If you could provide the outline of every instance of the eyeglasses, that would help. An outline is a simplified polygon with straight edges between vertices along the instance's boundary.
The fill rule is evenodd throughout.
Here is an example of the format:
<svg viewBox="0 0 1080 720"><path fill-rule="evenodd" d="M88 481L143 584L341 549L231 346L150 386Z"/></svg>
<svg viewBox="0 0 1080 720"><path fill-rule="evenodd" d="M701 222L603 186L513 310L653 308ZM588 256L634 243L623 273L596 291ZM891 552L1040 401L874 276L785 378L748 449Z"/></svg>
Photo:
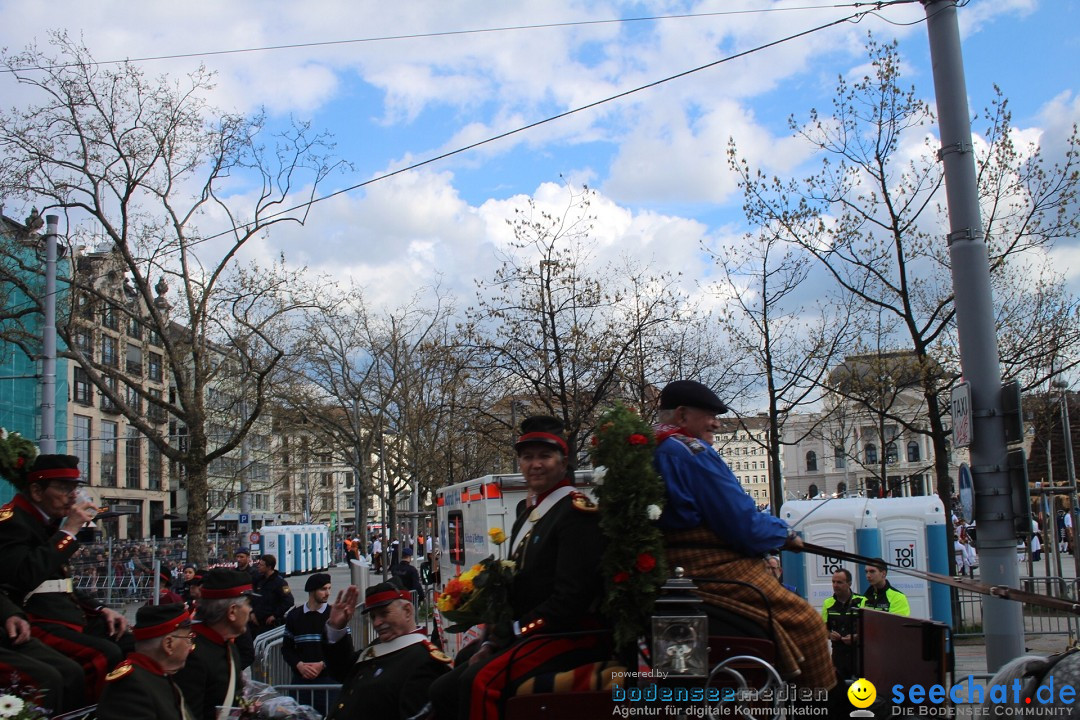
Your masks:
<svg viewBox="0 0 1080 720"><path fill-rule="evenodd" d="M169 636L171 637L188 641L189 643L194 644L196 637L196 633L187 633L189 634L179 635L174 634Z"/></svg>

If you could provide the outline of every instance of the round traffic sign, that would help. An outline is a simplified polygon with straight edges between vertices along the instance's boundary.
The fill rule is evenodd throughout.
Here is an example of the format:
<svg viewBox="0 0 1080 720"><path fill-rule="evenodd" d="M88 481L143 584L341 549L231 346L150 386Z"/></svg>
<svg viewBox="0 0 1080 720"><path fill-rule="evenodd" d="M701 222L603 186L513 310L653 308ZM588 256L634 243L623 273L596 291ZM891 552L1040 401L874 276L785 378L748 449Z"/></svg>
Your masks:
<svg viewBox="0 0 1080 720"><path fill-rule="evenodd" d="M249 536L250 543L255 544L260 541L260 534L257 532L252 532Z"/></svg>

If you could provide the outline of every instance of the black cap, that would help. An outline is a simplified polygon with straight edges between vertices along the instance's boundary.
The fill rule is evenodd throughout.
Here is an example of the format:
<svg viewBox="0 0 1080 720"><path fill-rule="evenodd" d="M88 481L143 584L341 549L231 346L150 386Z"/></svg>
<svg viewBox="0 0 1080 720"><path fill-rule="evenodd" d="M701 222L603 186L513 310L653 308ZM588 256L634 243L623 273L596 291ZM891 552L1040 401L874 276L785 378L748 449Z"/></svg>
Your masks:
<svg viewBox="0 0 1080 720"><path fill-rule="evenodd" d="M412 598L411 593L403 589L397 584L393 582L385 582L371 586L366 589L364 607L361 613L365 614L377 608L382 607L398 599L403 599L411 602Z"/></svg>
<svg viewBox="0 0 1080 720"><path fill-rule="evenodd" d="M142 606L136 612L136 623L133 630L136 640L150 639L168 634L179 628L189 627L192 622L190 613L183 603L170 603L172 604Z"/></svg>
<svg viewBox="0 0 1080 720"><path fill-rule="evenodd" d="M305 592L311 592L319 589L328 584L331 584L331 576L326 573L317 573L310 576L307 580L304 588Z"/></svg>
<svg viewBox="0 0 1080 720"><path fill-rule="evenodd" d="M250 549L246 547L239 547L234 551L234 556L241 554L245 554L249 556L251 555Z"/></svg>
<svg viewBox="0 0 1080 720"><path fill-rule="evenodd" d="M27 473L27 483L33 483L37 482L46 483L52 480L61 480L72 481L82 484L88 484L87 480L82 478L78 468L79 458L71 455L47 454L42 454L37 456Z"/></svg>
<svg viewBox="0 0 1080 720"><path fill-rule="evenodd" d="M564 455L568 455L568 446L562 435L564 428L563 422L553 416L531 416L522 421L520 426L521 434L514 446L515 451L520 451L523 446L531 444L538 444L549 445L560 450Z"/></svg>
<svg viewBox="0 0 1080 720"><path fill-rule="evenodd" d="M240 597L246 595L258 598L258 594L252 591L251 575L244 571L228 568L217 567L211 569L203 575L202 590L202 596L204 600Z"/></svg>
<svg viewBox="0 0 1080 720"><path fill-rule="evenodd" d="M699 382L688 380L670 382L661 392L659 409L663 410L668 409L674 409L682 406L698 408L716 413L726 413L728 408L709 387Z"/></svg>

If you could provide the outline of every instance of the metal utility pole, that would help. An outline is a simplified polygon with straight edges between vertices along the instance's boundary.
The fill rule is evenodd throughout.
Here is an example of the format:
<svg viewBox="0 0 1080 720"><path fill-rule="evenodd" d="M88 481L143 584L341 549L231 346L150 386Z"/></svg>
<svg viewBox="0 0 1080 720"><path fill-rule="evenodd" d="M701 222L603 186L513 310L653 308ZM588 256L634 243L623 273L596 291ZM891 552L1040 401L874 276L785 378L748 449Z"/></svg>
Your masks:
<svg viewBox="0 0 1080 720"><path fill-rule="evenodd" d="M43 360L41 390L41 428L39 436L39 448L43 454L56 454L55 416L56 376L56 306L58 249L57 232L59 215L47 215L45 241L46 253L43 342Z"/></svg>
<svg viewBox="0 0 1080 720"><path fill-rule="evenodd" d="M940 157L943 165L950 226L948 237L962 372L970 386L972 423L970 452L978 529L977 541L983 583L1017 587L1019 578L1004 426L999 352L996 337L988 255L978 201L976 172L955 0L922 0L926 12L941 143ZM1024 652L1024 629L1021 604L988 596L983 602L983 613L987 668L992 673Z"/></svg>

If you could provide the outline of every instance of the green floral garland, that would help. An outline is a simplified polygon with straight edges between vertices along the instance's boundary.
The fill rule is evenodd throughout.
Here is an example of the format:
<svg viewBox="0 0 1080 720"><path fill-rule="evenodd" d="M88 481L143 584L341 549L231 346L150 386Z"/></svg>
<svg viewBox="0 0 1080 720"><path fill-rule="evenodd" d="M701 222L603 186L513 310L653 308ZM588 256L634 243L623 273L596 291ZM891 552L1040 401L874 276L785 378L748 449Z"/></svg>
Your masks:
<svg viewBox="0 0 1080 720"><path fill-rule="evenodd" d="M645 634L656 597L667 577L662 535L654 523L660 517L665 497L664 484L653 468L654 434L651 427L634 411L620 405L601 416L592 443L591 454L600 509L600 526L608 541L602 561L601 572L605 582L604 611L613 620L616 651L622 653L633 651L640 636Z"/></svg>
<svg viewBox="0 0 1080 720"><path fill-rule="evenodd" d="M38 449L34 444L16 432L9 433L0 427L0 475L9 481L17 488L22 489L26 487L26 476L38 454Z"/></svg>

